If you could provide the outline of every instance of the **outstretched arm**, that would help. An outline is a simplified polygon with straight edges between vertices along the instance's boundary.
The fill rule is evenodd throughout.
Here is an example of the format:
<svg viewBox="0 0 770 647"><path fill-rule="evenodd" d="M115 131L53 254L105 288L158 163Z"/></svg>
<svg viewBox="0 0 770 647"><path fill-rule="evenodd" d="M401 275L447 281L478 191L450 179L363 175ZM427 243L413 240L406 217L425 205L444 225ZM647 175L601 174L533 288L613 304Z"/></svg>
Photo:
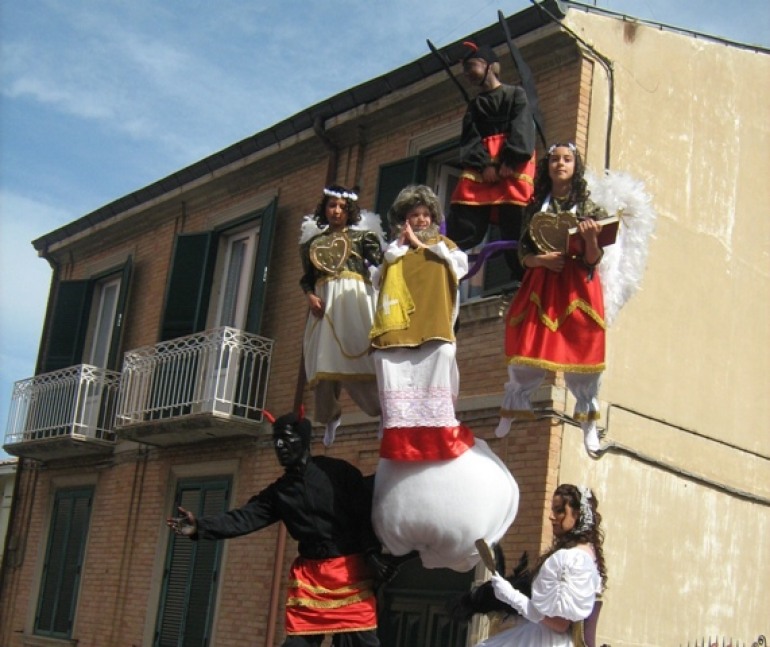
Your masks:
<svg viewBox="0 0 770 647"><path fill-rule="evenodd" d="M177 535L182 536L193 537L197 535L197 520L194 514L181 506L177 507L181 516L167 518L166 523L169 528Z"/></svg>

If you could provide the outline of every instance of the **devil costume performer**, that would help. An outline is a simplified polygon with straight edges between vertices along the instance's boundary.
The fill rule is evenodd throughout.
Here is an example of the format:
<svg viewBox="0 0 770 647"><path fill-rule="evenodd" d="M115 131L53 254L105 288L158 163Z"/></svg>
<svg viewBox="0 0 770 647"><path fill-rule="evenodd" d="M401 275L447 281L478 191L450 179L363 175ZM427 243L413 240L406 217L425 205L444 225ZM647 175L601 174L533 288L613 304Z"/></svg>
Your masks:
<svg viewBox="0 0 770 647"><path fill-rule="evenodd" d="M486 63L486 71L480 82L482 88L490 77L493 82L469 103L462 125L460 158L463 170L451 197L451 206L448 222L448 235L463 249L469 249L483 242L490 222L500 226L502 240L517 240L520 231L524 206L528 204L532 196L535 165L535 125L524 88L502 84L496 79L497 57L492 48L466 43L470 50L464 58L465 65L470 59L478 59ZM483 171L488 167L499 169L502 164L511 169L513 175L498 178L495 182L484 182ZM506 259L515 280L520 280L523 272L514 253L507 252Z"/></svg>
<svg viewBox="0 0 770 647"><path fill-rule="evenodd" d="M288 636L352 634L350 645L380 645L374 634L377 625L374 574L365 557L366 553L379 552L379 544L371 525L371 489L359 470L345 461L325 456L315 457L309 455L311 429L309 421L288 413L274 423L276 451L300 452L289 436L289 450L280 449L279 443L286 443L285 436L278 434L286 427L301 435L302 451L308 453L305 460L287 460L285 473L239 508L220 515L206 516L197 520L198 537L205 539L227 539L257 531L279 521L284 523L288 532L298 543L298 556L291 566L286 606L286 632ZM307 643L289 638L286 645Z"/></svg>

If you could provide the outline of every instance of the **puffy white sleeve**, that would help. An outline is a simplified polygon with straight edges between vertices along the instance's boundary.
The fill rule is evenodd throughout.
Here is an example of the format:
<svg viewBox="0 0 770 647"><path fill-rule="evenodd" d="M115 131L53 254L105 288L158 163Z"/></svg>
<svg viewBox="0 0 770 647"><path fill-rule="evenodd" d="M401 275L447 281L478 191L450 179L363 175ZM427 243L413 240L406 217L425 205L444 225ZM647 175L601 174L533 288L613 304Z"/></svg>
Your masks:
<svg viewBox="0 0 770 647"><path fill-rule="evenodd" d="M593 559L586 551L577 548L559 550L548 558L541 568L532 586L532 601L537 610L549 617L561 617L574 622L587 618L593 609L597 592L601 586L601 579Z"/></svg>
<svg viewBox="0 0 770 647"><path fill-rule="evenodd" d="M467 254L459 248L449 249L443 240L435 244L429 245L428 248L431 252L440 258L448 265L458 282L468 273L469 266Z"/></svg>

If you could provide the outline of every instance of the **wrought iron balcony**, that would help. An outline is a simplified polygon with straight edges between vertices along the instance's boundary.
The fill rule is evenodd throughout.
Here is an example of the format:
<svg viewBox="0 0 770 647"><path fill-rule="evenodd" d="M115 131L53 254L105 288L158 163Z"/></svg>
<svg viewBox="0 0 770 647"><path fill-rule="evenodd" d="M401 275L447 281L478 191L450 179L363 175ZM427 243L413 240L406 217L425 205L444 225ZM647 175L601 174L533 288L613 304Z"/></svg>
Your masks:
<svg viewBox="0 0 770 647"><path fill-rule="evenodd" d="M273 341L232 327L222 327L132 350L125 354L116 426L117 437L152 445L166 446L197 442L205 439L255 435L260 431L269 375Z"/></svg>
<svg viewBox="0 0 770 647"><path fill-rule="evenodd" d="M4 446L7 453L24 458L31 458L43 461L92 454L110 454L115 444L114 423L120 380L120 373L85 364L81 364L18 381L14 385Z"/></svg>

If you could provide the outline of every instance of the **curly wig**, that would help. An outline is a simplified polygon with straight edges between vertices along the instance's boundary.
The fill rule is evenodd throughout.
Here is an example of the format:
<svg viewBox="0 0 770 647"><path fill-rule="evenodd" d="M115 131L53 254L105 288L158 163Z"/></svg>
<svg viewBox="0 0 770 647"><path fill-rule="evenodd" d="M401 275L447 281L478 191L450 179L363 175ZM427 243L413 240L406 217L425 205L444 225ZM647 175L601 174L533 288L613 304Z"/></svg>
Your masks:
<svg viewBox="0 0 770 647"><path fill-rule="evenodd" d="M440 203L436 195L430 187L423 185L410 185L402 189L396 198L388 213L388 220L391 227L395 229L401 226L406 220L407 214L416 207L423 206L427 207L431 215L432 223L437 225L444 221Z"/></svg>

